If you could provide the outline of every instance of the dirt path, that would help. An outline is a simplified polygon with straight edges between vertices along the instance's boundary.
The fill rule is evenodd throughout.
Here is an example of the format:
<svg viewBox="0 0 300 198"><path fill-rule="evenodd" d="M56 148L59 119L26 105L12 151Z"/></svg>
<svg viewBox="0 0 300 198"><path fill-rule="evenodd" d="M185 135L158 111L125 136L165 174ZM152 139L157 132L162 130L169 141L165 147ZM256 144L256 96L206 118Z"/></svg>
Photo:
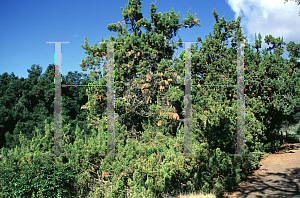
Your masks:
<svg viewBox="0 0 300 198"><path fill-rule="evenodd" d="M252 176L248 176L247 180L240 183L237 188L234 192L226 192L224 197L229 198L253 198L251 197L260 198L296 198L300 198L300 142L296 143L291 143L285 144L281 146L280 151L274 154L270 154L269 157L264 157L260 162L261 167L257 170L253 171Z"/></svg>

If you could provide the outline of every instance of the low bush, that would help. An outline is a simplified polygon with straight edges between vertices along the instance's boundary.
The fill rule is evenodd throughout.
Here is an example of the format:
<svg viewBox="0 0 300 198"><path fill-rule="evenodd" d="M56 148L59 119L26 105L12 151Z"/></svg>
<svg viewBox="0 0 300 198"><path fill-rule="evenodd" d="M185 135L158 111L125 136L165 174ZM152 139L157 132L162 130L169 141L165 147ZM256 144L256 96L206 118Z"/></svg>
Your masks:
<svg viewBox="0 0 300 198"><path fill-rule="evenodd" d="M1 164L0 173L0 193L1 197L20 197L24 198L41 197L71 197L77 191L75 190L76 176L71 167L65 164L54 164L50 157L43 157L46 158L42 160L42 155L39 160L35 160L35 161L31 163L27 163L20 166L19 162L8 157L7 155L6 158L11 166L10 167L6 167Z"/></svg>

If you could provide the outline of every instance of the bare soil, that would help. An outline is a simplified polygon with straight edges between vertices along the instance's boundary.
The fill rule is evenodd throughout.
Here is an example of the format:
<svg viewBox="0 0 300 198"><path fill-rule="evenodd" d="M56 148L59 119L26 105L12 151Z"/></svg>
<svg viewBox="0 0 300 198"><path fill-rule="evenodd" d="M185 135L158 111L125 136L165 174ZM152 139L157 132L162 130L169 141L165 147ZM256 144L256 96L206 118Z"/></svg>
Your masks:
<svg viewBox="0 0 300 198"><path fill-rule="evenodd" d="M246 181L241 182L232 192L226 192L224 196L226 198L253 198L251 197L260 198L288 198L300 198L300 145L299 141L295 143L289 143L283 144L280 148L278 152L271 154L267 157L263 157L260 162L261 167L257 170L254 170L248 177Z"/></svg>

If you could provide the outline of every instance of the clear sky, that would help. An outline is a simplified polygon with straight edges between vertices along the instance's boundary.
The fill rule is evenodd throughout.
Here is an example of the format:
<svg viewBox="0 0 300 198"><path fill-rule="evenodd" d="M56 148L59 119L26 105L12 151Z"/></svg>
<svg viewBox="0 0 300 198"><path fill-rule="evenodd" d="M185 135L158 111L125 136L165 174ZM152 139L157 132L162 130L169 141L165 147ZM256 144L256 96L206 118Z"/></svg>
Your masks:
<svg viewBox="0 0 300 198"><path fill-rule="evenodd" d="M76 71L88 74L90 70L83 72L80 67L81 60L87 56L84 49L79 46L84 44L84 37L87 37L89 44L93 46L100 41L101 33L105 39L111 35L116 36L116 32L109 32L106 25L123 21L122 13L120 8L125 6L128 2L127 0L113 0L109 1L99 0L27 0L11 0L1 2L0 13L1 21L0 42L2 47L0 49L0 57L1 63L0 70L0 74L14 72L15 76L27 78L28 74L27 69L30 69L33 64L39 64L43 69L44 74L49 64L54 63L54 44L46 44L47 41L60 41L64 42L69 41L69 44L62 44L62 72L64 76L70 71ZM238 19L239 14L242 18L241 23L242 31L247 37L249 41L254 41L254 33L261 33L263 37L270 34L275 37L282 36L285 42L293 41L300 44L300 18L299 14L300 8L297 3L292 1L287 3L283 0L183 0L157 0L157 13L162 12L170 12L173 7L176 14L179 12L186 17L188 9L191 8L190 14L197 14L197 18L199 18L201 27L194 27L190 29L183 29L178 32L183 41L196 41L198 35L204 40L209 31L213 32L213 24L215 20L212 13L215 7L220 19L223 15L226 20ZM154 0L144 0L142 10L145 18L150 19L150 5ZM284 53L283 57L287 58L287 53ZM263 43L262 47L265 48L267 45ZM181 15L180 22L184 19Z"/></svg>

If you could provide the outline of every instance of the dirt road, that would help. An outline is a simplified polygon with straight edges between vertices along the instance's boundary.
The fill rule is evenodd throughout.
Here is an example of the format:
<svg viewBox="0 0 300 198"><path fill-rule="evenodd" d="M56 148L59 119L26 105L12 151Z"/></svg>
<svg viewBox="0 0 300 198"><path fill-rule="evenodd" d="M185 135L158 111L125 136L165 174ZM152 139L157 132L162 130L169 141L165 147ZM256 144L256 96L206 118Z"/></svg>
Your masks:
<svg viewBox="0 0 300 198"><path fill-rule="evenodd" d="M240 183L236 190L233 192L227 192L224 197L231 198L255 198L296 198L300 198L300 143L289 143L281 146L280 151L274 154L270 154L269 157L264 157L260 163L261 167L257 170L253 171L250 177L249 175L246 181Z"/></svg>

